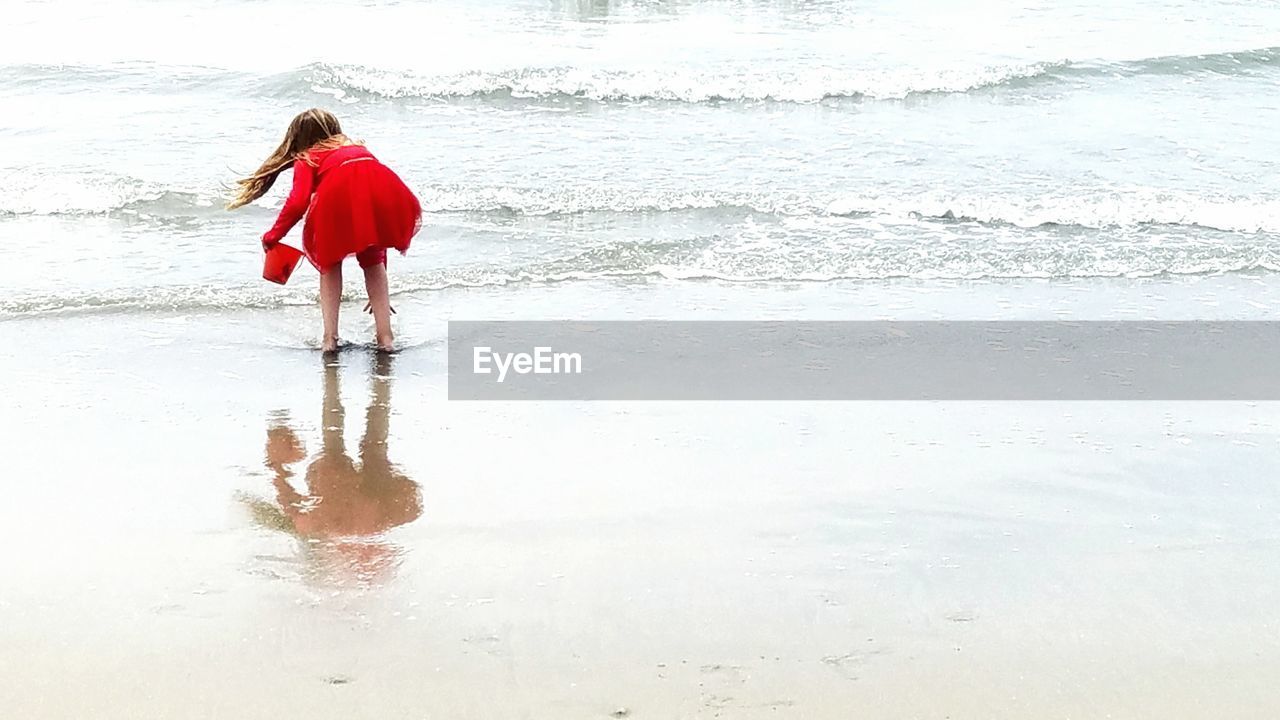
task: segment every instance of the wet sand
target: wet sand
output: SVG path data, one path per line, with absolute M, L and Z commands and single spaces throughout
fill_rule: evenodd
M 712 718 L 1269 717 L 1280 704 L 1280 628 L 1277 624 L 1280 407 L 1245 403 L 688 403 L 450 403 L 445 400 L 444 317 L 554 317 L 575 306 L 589 317 L 792 316 L 1023 316 L 1068 308 L 1083 314 L 1244 317 L 1238 278 L 1169 284 L 1120 282 L 1073 289 L 1025 283 L 918 292 L 910 287 L 831 288 L 603 283 L 431 293 L 397 299 L 404 351 L 388 360 L 354 346 L 329 365 L 308 346 L 311 308 L 65 316 L 0 321 L 7 501 L 0 505 L 0 706 L 14 718 Z M 1271 285 L 1257 285 L 1246 297 L 1272 303 Z M 348 304 L 348 336 L 365 329 Z

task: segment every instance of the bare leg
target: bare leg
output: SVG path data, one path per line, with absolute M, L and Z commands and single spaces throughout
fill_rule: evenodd
M 342 292 L 342 268 L 340 263 L 321 273 L 320 282 L 320 299 L 323 321 L 323 334 L 321 348 L 323 352 L 331 352 L 337 350 L 339 309 Z
M 385 265 L 378 263 L 364 269 L 366 289 L 368 296 L 370 309 L 374 317 L 375 322 L 376 342 L 378 349 L 388 351 L 393 349 L 394 336 L 391 327 L 390 317 L 391 311 L 389 296 L 388 280 Z
M 363 472 L 367 474 L 377 473 L 386 479 L 390 477 L 390 463 L 387 457 L 387 444 L 389 431 L 391 364 L 392 355 L 385 353 L 376 353 L 371 375 L 372 379 L 372 392 L 365 418 L 365 431 L 360 444 L 360 456 Z
M 325 363 L 324 374 L 324 384 L 323 405 L 321 422 L 324 454 L 338 456 L 345 456 L 347 452 L 345 446 L 345 412 L 340 393 L 339 382 L 339 369 L 337 361 L 330 361 Z

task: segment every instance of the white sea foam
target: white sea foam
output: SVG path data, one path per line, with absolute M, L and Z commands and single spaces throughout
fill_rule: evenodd
M 69 173 L 56 175 L 35 174 L 0 179 L 0 214 L 19 215 L 82 215 L 101 214 L 123 209 L 135 204 L 158 200 L 166 194 L 162 186 L 130 178 L 99 175 L 87 173 Z
M 1280 233 L 1280 197 L 1272 195 L 1244 196 L 1225 196 L 1145 188 L 1115 190 L 1081 189 L 1075 192 L 1052 195 L 1033 195 L 924 193 L 910 196 L 877 196 L 854 194 L 838 197 L 825 208 L 832 214 L 869 214 L 902 217 L 912 216 L 1007 224 L 1025 228 L 1054 225 L 1094 228 L 1129 227 L 1143 225 L 1181 225 L 1244 233 Z
M 956 193 L 935 192 L 876 195 L 835 191 L 810 195 L 761 191 L 631 189 L 624 186 L 545 188 L 439 185 L 416 188 L 427 213 L 495 213 L 529 216 L 570 215 L 589 213 L 655 214 L 686 211 L 737 211 L 790 217 L 863 215 L 894 220 L 961 221 L 1032 228 L 1047 225 L 1098 229 L 1150 225 L 1188 226 L 1240 233 L 1280 233 L 1280 197 L 1273 195 L 1227 196 L 1150 188 L 1082 189 L 1062 194 Z M 226 193 L 212 187 L 196 192 L 132 178 L 78 173 L 7 179 L 0 183 L 0 215 L 95 215 L 131 212 L 160 216 L 176 214 L 197 215 L 220 209 Z M 279 206 L 278 193 L 260 203 L 265 210 Z
M 840 252 L 784 242 L 756 253 L 732 242 L 713 248 L 660 243 L 642 247 L 619 245 L 521 267 L 464 266 L 394 274 L 394 294 L 417 293 L 454 289 L 585 281 L 615 278 L 658 277 L 675 280 L 712 280 L 722 282 L 823 282 L 898 279 L 939 280 L 969 280 L 989 278 L 1137 278 L 1161 276 L 1280 270 L 1280 251 L 1266 243 L 1248 243 L 1224 248 L 1211 242 L 1156 245 L 1135 242 L 1096 247 L 1077 245 L 1056 248 L 1046 243 L 1004 245 L 993 243 L 969 248 L 957 243 L 917 244 L 890 243 L 852 244 Z M 56 292 L 12 293 L 0 298 L 0 319 L 49 314 L 86 314 L 280 307 L 312 304 L 315 290 L 309 283 L 296 283 L 283 290 L 256 281 L 240 285 L 210 284 Z
M 320 65 L 311 69 L 306 77 L 315 91 L 344 98 L 351 91 L 389 98 L 443 98 L 503 95 L 524 99 L 579 98 L 600 101 L 636 101 L 651 100 L 684 102 L 743 101 L 817 102 L 829 98 L 901 99 L 913 94 L 962 92 L 1038 76 L 1057 65 L 1049 63 L 1022 64 L 931 69 L 906 67 L 861 70 L 835 67 L 809 67 L 793 70 L 762 70 L 750 65 L 704 69 L 660 67 L 609 70 L 578 67 L 539 67 L 442 75 L 430 75 L 351 65 Z

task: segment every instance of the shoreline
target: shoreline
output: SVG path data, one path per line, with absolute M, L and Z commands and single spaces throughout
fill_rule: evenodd
M 882 288 L 758 289 L 754 306 L 736 288 L 598 285 L 407 299 L 399 316 L 407 348 L 379 370 L 374 354 L 357 347 L 339 354 L 333 376 L 297 329 L 315 309 L 43 319 L 0 324 L 25 349 L 0 361 L 12 387 L 3 424 L 15 486 L 0 516 L 5 581 L 0 606 L 14 621 L 0 631 L 0 663 L 11 670 L 0 702 L 17 716 L 253 718 L 307 716 L 599 718 L 624 708 L 628 717 L 841 718 L 863 707 L 880 717 L 1253 716 L 1280 701 L 1270 684 L 1280 653 L 1264 598 L 1280 587 L 1273 555 L 1280 406 L 1274 403 L 452 403 L 445 401 L 444 352 L 436 317 L 550 312 L 579 297 L 628 317 L 669 308 L 710 317 L 768 305 L 777 313 L 883 312 L 898 300 Z M 308 453 L 289 482 L 306 491 L 305 467 L 325 444 L 327 392 L 342 401 L 346 449 L 355 460 L 379 384 L 384 382 L 388 459 L 421 493 L 421 517 L 370 535 L 306 537 L 261 522 L 242 499 L 276 502 L 271 469 L 263 464 L 267 431 L 285 417 Z M 1010 312 L 1044 312 L 1044 295 L 1006 286 L 958 308 L 947 291 L 920 294 L 910 313 L 969 312 L 1013 300 Z M 1169 310 L 1232 294 L 1233 278 L 1161 293 Z M 1146 289 L 1123 296 L 1043 286 L 1044 291 L 1121 312 L 1145 302 Z M 353 517 L 368 515 L 365 501 L 347 499 Z

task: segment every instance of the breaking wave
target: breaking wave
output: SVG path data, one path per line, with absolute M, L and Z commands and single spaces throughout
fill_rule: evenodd
M 751 66 L 706 69 L 666 68 L 638 69 L 602 69 L 571 67 L 525 68 L 437 75 L 352 65 L 315 64 L 299 71 L 311 90 L 351 101 L 363 95 L 384 98 L 510 98 L 549 100 L 577 98 L 598 101 L 668 101 L 690 103 L 764 101 L 810 103 L 831 99 L 902 99 L 915 95 L 971 92 L 1005 87 L 1018 88 L 1040 83 L 1091 77 L 1131 77 L 1145 75 L 1220 74 L 1231 75 L 1275 66 L 1280 60 L 1280 46 L 1253 50 L 1189 56 L 1174 56 L 1115 62 L 1093 61 L 1040 62 L 967 68 L 864 70 L 833 67 L 808 67 L 797 71 L 759 70 Z
M 1135 278 L 1280 270 L 1280 248 L 1267 236 L 1250 236 L 1235 242 L 1193 234 L 1170 238 L 1136 236 L 1099 243 L 1086 237 L 1026 238 L 993 236 L 975 237 L 876 238 L 863 232 L 822 239 L 802 234 L 772 237 L 765 244 L 748 237 L 702 236 L 673 241 L 612 241 L 590 249 L 567 250 L 563 257 L 504 266 L 479 264 L 414 270 L 405 265 L 393 275 L 393 295 L 460 289 L 614 279 L 702 280 L 734 283 L 893 280 L 965 280 L 1035 278 Z M 255 281 L 242 284 L 202 284 L 10 295 L 0 299 L 0 319 L 45 314 L 92 314 L 146 311 L 204 311 L 310 306 L 316 299 L 312 283 L 295 283 L 284 289 Z
M 971 67 L 863 69 L 816 65 L 792 69 L 761 69 L 759 65 L 720 65 L 703 68 L 656 66 L 643 68 L 525 67 L 446 74 L 345 64 L 317 63 L 270 76 L 196 66 L 174 66 L 137 62 L 96 66 L 24 65 L 0 67 L 0 86 L 96 85 L 110 84 L 164 91 L 219 88 L 275 97 L 320 93 L 350 103 L 362 98 L 491 99 L 626 101 L 664 101 L 690 103 L 763 101 L 809 103 L 832 99 L 902 99 L 917 95 L 975 92 L 1003 88 L 1013 89 L 1074 79 L 1128 77 L 1151 75 L 1234 75 L 1254 73 L 1280 67 L 1280 46 L 1246 50 L 1113 61 L 1095 60 L 1054 60 Z
M 754 213 L 781 216 L 862 216 L 1003 225 L 1025 228 L 1052 226 L 1099 229 L 1153 225 L 1181 226 L 1244 233 L 1280 233 L 1280 196 L 1228 196 L 1146 188 L 1088 189 L 1059 194 L 948 193 L 936 192 L 873 195 L 835 191 L 810 195 L 771 192 L 639 189 L 604 186 L 538 188 L 431 185 L 415 188 L 428 213 L 531 216 L 558 216 L 603 213 L 652 215 L 686 211 Z M 123 216 L 157 219 L 223 215 L 224 194 L 173 189 L 131 178 L 70 175 L 40 178 L 22 185 L 0 182 L 0 215 Z M 280 203 L 278 198 L 261 202 L 254 211 L 264 214 Z

